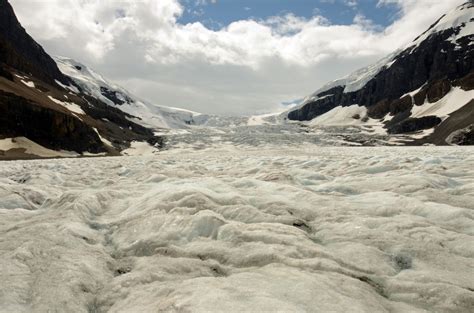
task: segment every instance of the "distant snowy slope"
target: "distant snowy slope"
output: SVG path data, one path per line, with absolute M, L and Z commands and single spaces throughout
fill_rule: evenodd
M 383 69 L 385 68 L 389 68 L 395 58 L 400 51 L 399 50 L 382 59 L 377 62 L 366 67 L 360 69 L 340 79 L 331 82 L 325 85 L 321 88 L 308 97 L 304 98 L 303 104 L 316 100 L 320 98 L 318 95 L 338 86 L 344 87 L 344 92 L 351 92 L 356 91 L 361 89 Z
M 140 99 L 123 88 L 108 81 L 102 76 L 86 66 L 72 59 L 63 57 L 55 57 L 55 60 L 62 73 L 72 78 L 82 91 L 106 103 L 138 118 L 134 121 L 147 127 L 158 128 L 181 128 L 193 123 L 194 117 L 200 115 L 199 113 L 177 108 L 168 107 L 155 105 Z

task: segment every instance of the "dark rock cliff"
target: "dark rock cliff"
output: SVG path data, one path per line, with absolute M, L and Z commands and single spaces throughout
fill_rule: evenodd
M 29 73 L 34 76 L 52 85 L 56 84 L 53 80 L 57 80 L 66 85 L 70 84 L 70 79 L 61 73 L 53 59 L 45 52 L 43 48 L 30 37 L 18 21 L 11 6 L 7 0 L 0 0 L 0 67 L 8 66 L 25 73 Z
M 79 153 L 87 151 L 94 153 L 104 152 L 106 151 L 101 140 L 93 129 L 82 122 L 76 117 L 44 107 L 39 106 L 32 102 L 26 99 L 7 92 L 0 91 L 0 134 L 7 137 L 11 137 L 24 136 L 49 149 L 75 151 Z

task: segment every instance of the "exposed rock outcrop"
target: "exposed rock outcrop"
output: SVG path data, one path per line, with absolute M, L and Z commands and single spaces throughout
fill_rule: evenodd
M 20 24 L 17 19 L 11 6 L 7 0 L 0 0 L 0 62 L 22 72 L 30 74 L 54 86 L 56 80 L 66 85 L 70 84 L 71 80 L 60 72 L 54 60 L 46 53 L 42 47 L 31 38 Z
M 447 141 L 451 144 L 458 145 L 474 145 L 474 124 L 471 124 L 471 125 L 463 129 L 456 131 L 449 136 Z
M 32 102 L 22 97 L 6 92 L 0 91 L 0 134 L 6 137 L 15 137 L 24 136 L 47 148 L 55 150 L 64 150 L 75 151 L 79 153 L 86 152 L 97 153 L 106 151 L 105 147 L 95 131 L 89 126 L 82 122 L 79 118 L 51 109 L 39 106 Z

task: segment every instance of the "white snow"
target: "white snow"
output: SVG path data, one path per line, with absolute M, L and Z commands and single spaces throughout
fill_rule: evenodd
M 19 80 L 25 85 L 31 88 L 35 88 L 35 85 L 33 81 L 28 81 L 21 79 Z
M 261 125 L 268 124 L 270 123 L 269 119 L 271 118 L 275 118 L 281 114 L 281 112 L 274 112 L 276 113 L 272 113 L 257 115 L 251 116 L 249 117 L 247 122 L 247 126 L 257 126 Z
M 409 96 L 413 98 L 416 94 L 418 94 L 421 90 L 422 89 L 426 86 L 426 82 L 424 85 L 417 89 L 411 92 L 405 94 L 400 97 L 400 99 L 405 98 L 403 97 Z
M 111 147 L 113 147 L 113 144 L 108 140 L 100 135 L 99 130 L 98 132 L 97 128 L 93 128 L 94 130 L 97 134 L 100 140 L 105 144 Z
M 474 302 L 473 260 L 474 256 L 474 148 L 445 147 L 391 148 L 323 148 L 308 144 L 290 148 L 282 145 L 273 149 L 225 147 L 223 143 L 220 149 L 187 152 L 179 149 L 164 151 L 157 156 L 6 162 L 0 163 L 0 263 L 1 270 L 0 299 L 1 312 L 350 312 L 469 312 Z
M 199 113 L 183 109 L 155 105 L 142 100 L 120 87 L 108 81 L 102 76 L 86 66 L 78 62 L 68 58 L 62 57 L 55 57 L 55 60 L 60 70 L 73 79 L 75 83 L 81 87 L 85 93 L 87 93 L 109 105 L 117 108 L 127 113 L 140 118 L 141 119 L 133 119 L 133 122 L 157 129 L 162 128 L 186 128 L 189 123 L 193 123 L 194 119 L 202 115 Z M 103 95 L 101 91 L 101 87 L 115 93 L 116 97 L 125 103 L 118 105 Z
M 434 103 L 430 103 L 426 100 L 424 104 L 420 106 L 414 105 L 412 109 L 412 117 L 420 118 L 419 117 L 434 115 L 443 118 L 447 117 L 452 113 L 458 110 L 464 106 L 470 101 L 474 99 L 474 90 L 466 91 L 459 87 L 453 87 L 451 91 L 444 97 L 440 100 Z
M 459 34 L 454 34 L 451 38 L 447 39 L 454 44 L 460 39 L 466 36 L 474 35 L 474 21 L 470 21 L 474 16 L 474 6 L 469 8 L 468 7 L 473 4 L 464 4 L 454 9 L 439 20 L 439 21 L 435 26 L 409 45 L 413 48 L 415 48 L 422 42 L 432 35 L 439 32 L 449 29 L 453 28 L 454 29 L 460 28 Z
M 429 129 L 421 130 L 414 134 L 410 134 L 410 137 L 414 139 L 421 139 L 426 137 L 434 133 L 435 129 L 436 128 L 431 128 Z
M 14 149 L 25 149 L 24 153 L 41 157 L 73 157 L 78 155 L 77 153 L 69 151 L 56 151 L 48 149 L 24 137 L 16 137 L 12 138 L 0 139 L 0 150 L 5 152 Z
M 71 90 L 69 91 L 77 94 L 79 93 L 79 92 L 78 88 L 74 86 L 72 86 L 64 85 L 64 84 L 57 80 L 55 80 L 56 84 L 57 84 L 65 89 Z
M 338 106 L 328 112 L 317 117 L 310 121 L 310 125 L 315 126 L 326 126 L 349 125 L 358 125 L 363 124 L 362 119 L 367 116 L 367 108 L 363 106 L 353 105 L 346 107 Z M 359 116 L 358 120 L 354 118 L 355 114 Z
M 86 115 L 86 113 L 84 112 L 80 106 L 72 102 L 67 102 L 59 100 L 51 96 L 48 96 L 49 99 L 58 104 L 59 104 L 67 109 L 72 112 L 77 114 Z
M 131 145 L 130 148 L 126 149 L 121 152 L 123 155 L 130 156 L 137 156 L 153 154 L 154 154 L 160 151 L 155 147 L 146 142 L 134 141 L 132 141 L 130 145 Z

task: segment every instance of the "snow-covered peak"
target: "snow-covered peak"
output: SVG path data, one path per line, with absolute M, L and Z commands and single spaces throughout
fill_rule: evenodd
M 473 35 L 474 33 L 474 1 L 470 1 L 454 9 L 448 13 L 444 15 L 435 23 L 424 33 L 413 41 L 409 46 L 418 46 L 422 42 L 431 36 L 437 33 L 445 31 L 450 29 L 454 30 L 454 33 L 449 39 L 451 42 L 456 43 L 456 41 L 466 36 Z
M 77 85 L 81 88 L 83 92 L 92 96 L 111 106 L 115 107 L 129 114 L 139 118 L 132 121 L 152 128 L 182 128 L 193 123 L 195 117 L 202 114 L 195 112 L 183 109 L 155 105 L 140 99 L 123 88 L 112 83 L 107 80 L 102 76 L 86 66 L 72 59 L 63 57 L 54 57 L 55 60 L 62 73 L 72 78 Z

